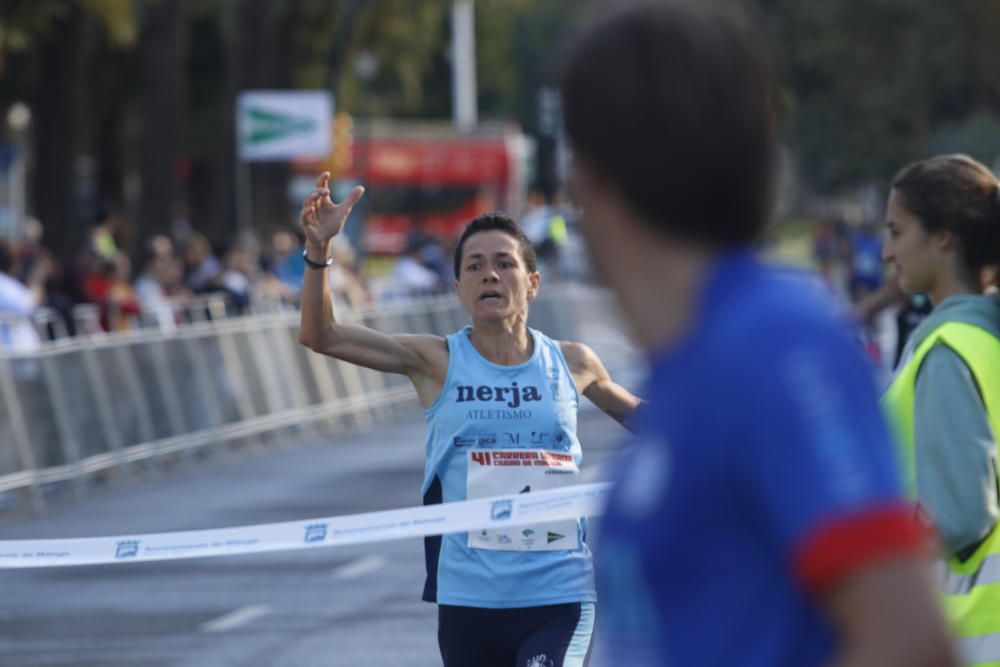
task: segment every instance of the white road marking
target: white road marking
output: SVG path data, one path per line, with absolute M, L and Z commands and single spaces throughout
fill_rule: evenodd
M 332 573 L 335 579 L 352 579 L 357 578 L 380 569 L 387 564 L 385 557 L 377 555 L 370 555 L 351 562 L 334 569 Z
M 206 622 L 199 626 L 199 631 L 209 633 L 222 632 L 230 630 L 250 622 L 271 612 L 267 606 L 259 605 L 254 605 L 241 608 L 210 621 Z

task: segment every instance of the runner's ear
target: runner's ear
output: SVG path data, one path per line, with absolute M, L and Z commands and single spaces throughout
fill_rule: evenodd
M 541 274 L 536 271 L 529 275 L 529 282 L 530 284 L 528 294 L 528 300 L 530 301 L 534 300 L 537 295 L 541 280 Z

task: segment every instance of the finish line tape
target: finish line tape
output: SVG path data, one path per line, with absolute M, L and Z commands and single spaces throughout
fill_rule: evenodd
M 88 538 L 0 541 L 0 569 L 103 564 L 208 557 L 346 545 L 443 534 L 575 518 L 600 514 L 609 491 L 609 483 L 574 486 L 528 493 L 353 515 L 218 529 Z

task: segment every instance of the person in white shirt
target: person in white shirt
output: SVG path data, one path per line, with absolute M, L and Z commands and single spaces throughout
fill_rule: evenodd
M 20 352 L 36 350 L 40 345 L 40 338 L 30 318 L 44 299 L 44 283 L 50 269 L 48 260 L 41 260 L 34 266 L 27 286 L 13 276 L 13 253 L 9 244 L 0 238 L 0 348 Z

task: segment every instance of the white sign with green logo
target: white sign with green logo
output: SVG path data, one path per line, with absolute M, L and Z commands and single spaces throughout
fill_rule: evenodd
M 307 157 L 322 158 L 328 156 L 331 150 L 331 125 L 334 109 L 333 96 L 327 91 L 245 91 L 238 96 L 237 105 L 238 152 L 240 159 L 247 161 L 275 161 Z

